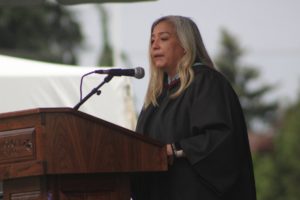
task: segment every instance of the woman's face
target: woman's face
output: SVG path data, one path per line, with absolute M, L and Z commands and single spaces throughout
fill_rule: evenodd
M 168 75 L 172 77 L 176 74 L 177 70 L 176 68 L 177 64 L 184 54 L 184 50 L 181 46 L 175 30 L 175 29 L 171 23 L 166 21 L 163 21 L 159 23 L 154 27 L 151 37 L 151 44 L 150 53 L 152 61 L 153 62 L 155 67 L 163 69 Z

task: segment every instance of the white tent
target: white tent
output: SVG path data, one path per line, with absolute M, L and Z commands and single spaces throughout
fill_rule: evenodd
M 0 55 L 0 113 L 9 112 L 34 108 L 55 107 L 73 107 L 80 101 L 80 82 L 82 75 L 100 68 L 78 67 L 41 62 Z M 81 111 L 121 126 L 131 129 L 134 127 L 136 118 L 131 87 L 130 78 L 122 77 L 114 77 L 111 81 L 100 88 L 102 92 L 100 96 L 94 95 L 82 105 L 79 109 Z M 86 76 L 83 80 L 83 97 L 88 94 L 91 90 L 99 85 L 106 75 L 94 75 Z

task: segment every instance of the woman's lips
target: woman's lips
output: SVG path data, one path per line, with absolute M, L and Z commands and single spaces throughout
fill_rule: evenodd
M 163 54 L 157 54 L 153 55 L 154 60 L 155 59 L 158 58 L 162 58 L 163 56 Z

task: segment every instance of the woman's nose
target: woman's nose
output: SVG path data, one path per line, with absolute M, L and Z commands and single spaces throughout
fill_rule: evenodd
M 154 40 L 152 43 L 152 48 L 156 49 L 159 48 L 159 44 L 158 40 Z

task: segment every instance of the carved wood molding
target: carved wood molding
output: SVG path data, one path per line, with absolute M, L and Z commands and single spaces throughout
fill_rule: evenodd
M 5 131 L 1 131 L 0 134 L 0 164 L 3 164 L 8 162 L 17 161 L 22 161 L 33 160 L 35 157 L 35 138 L 34 136 L 35 132 L 35 128 L 23 128 L 25 129 L 20 129 Z

